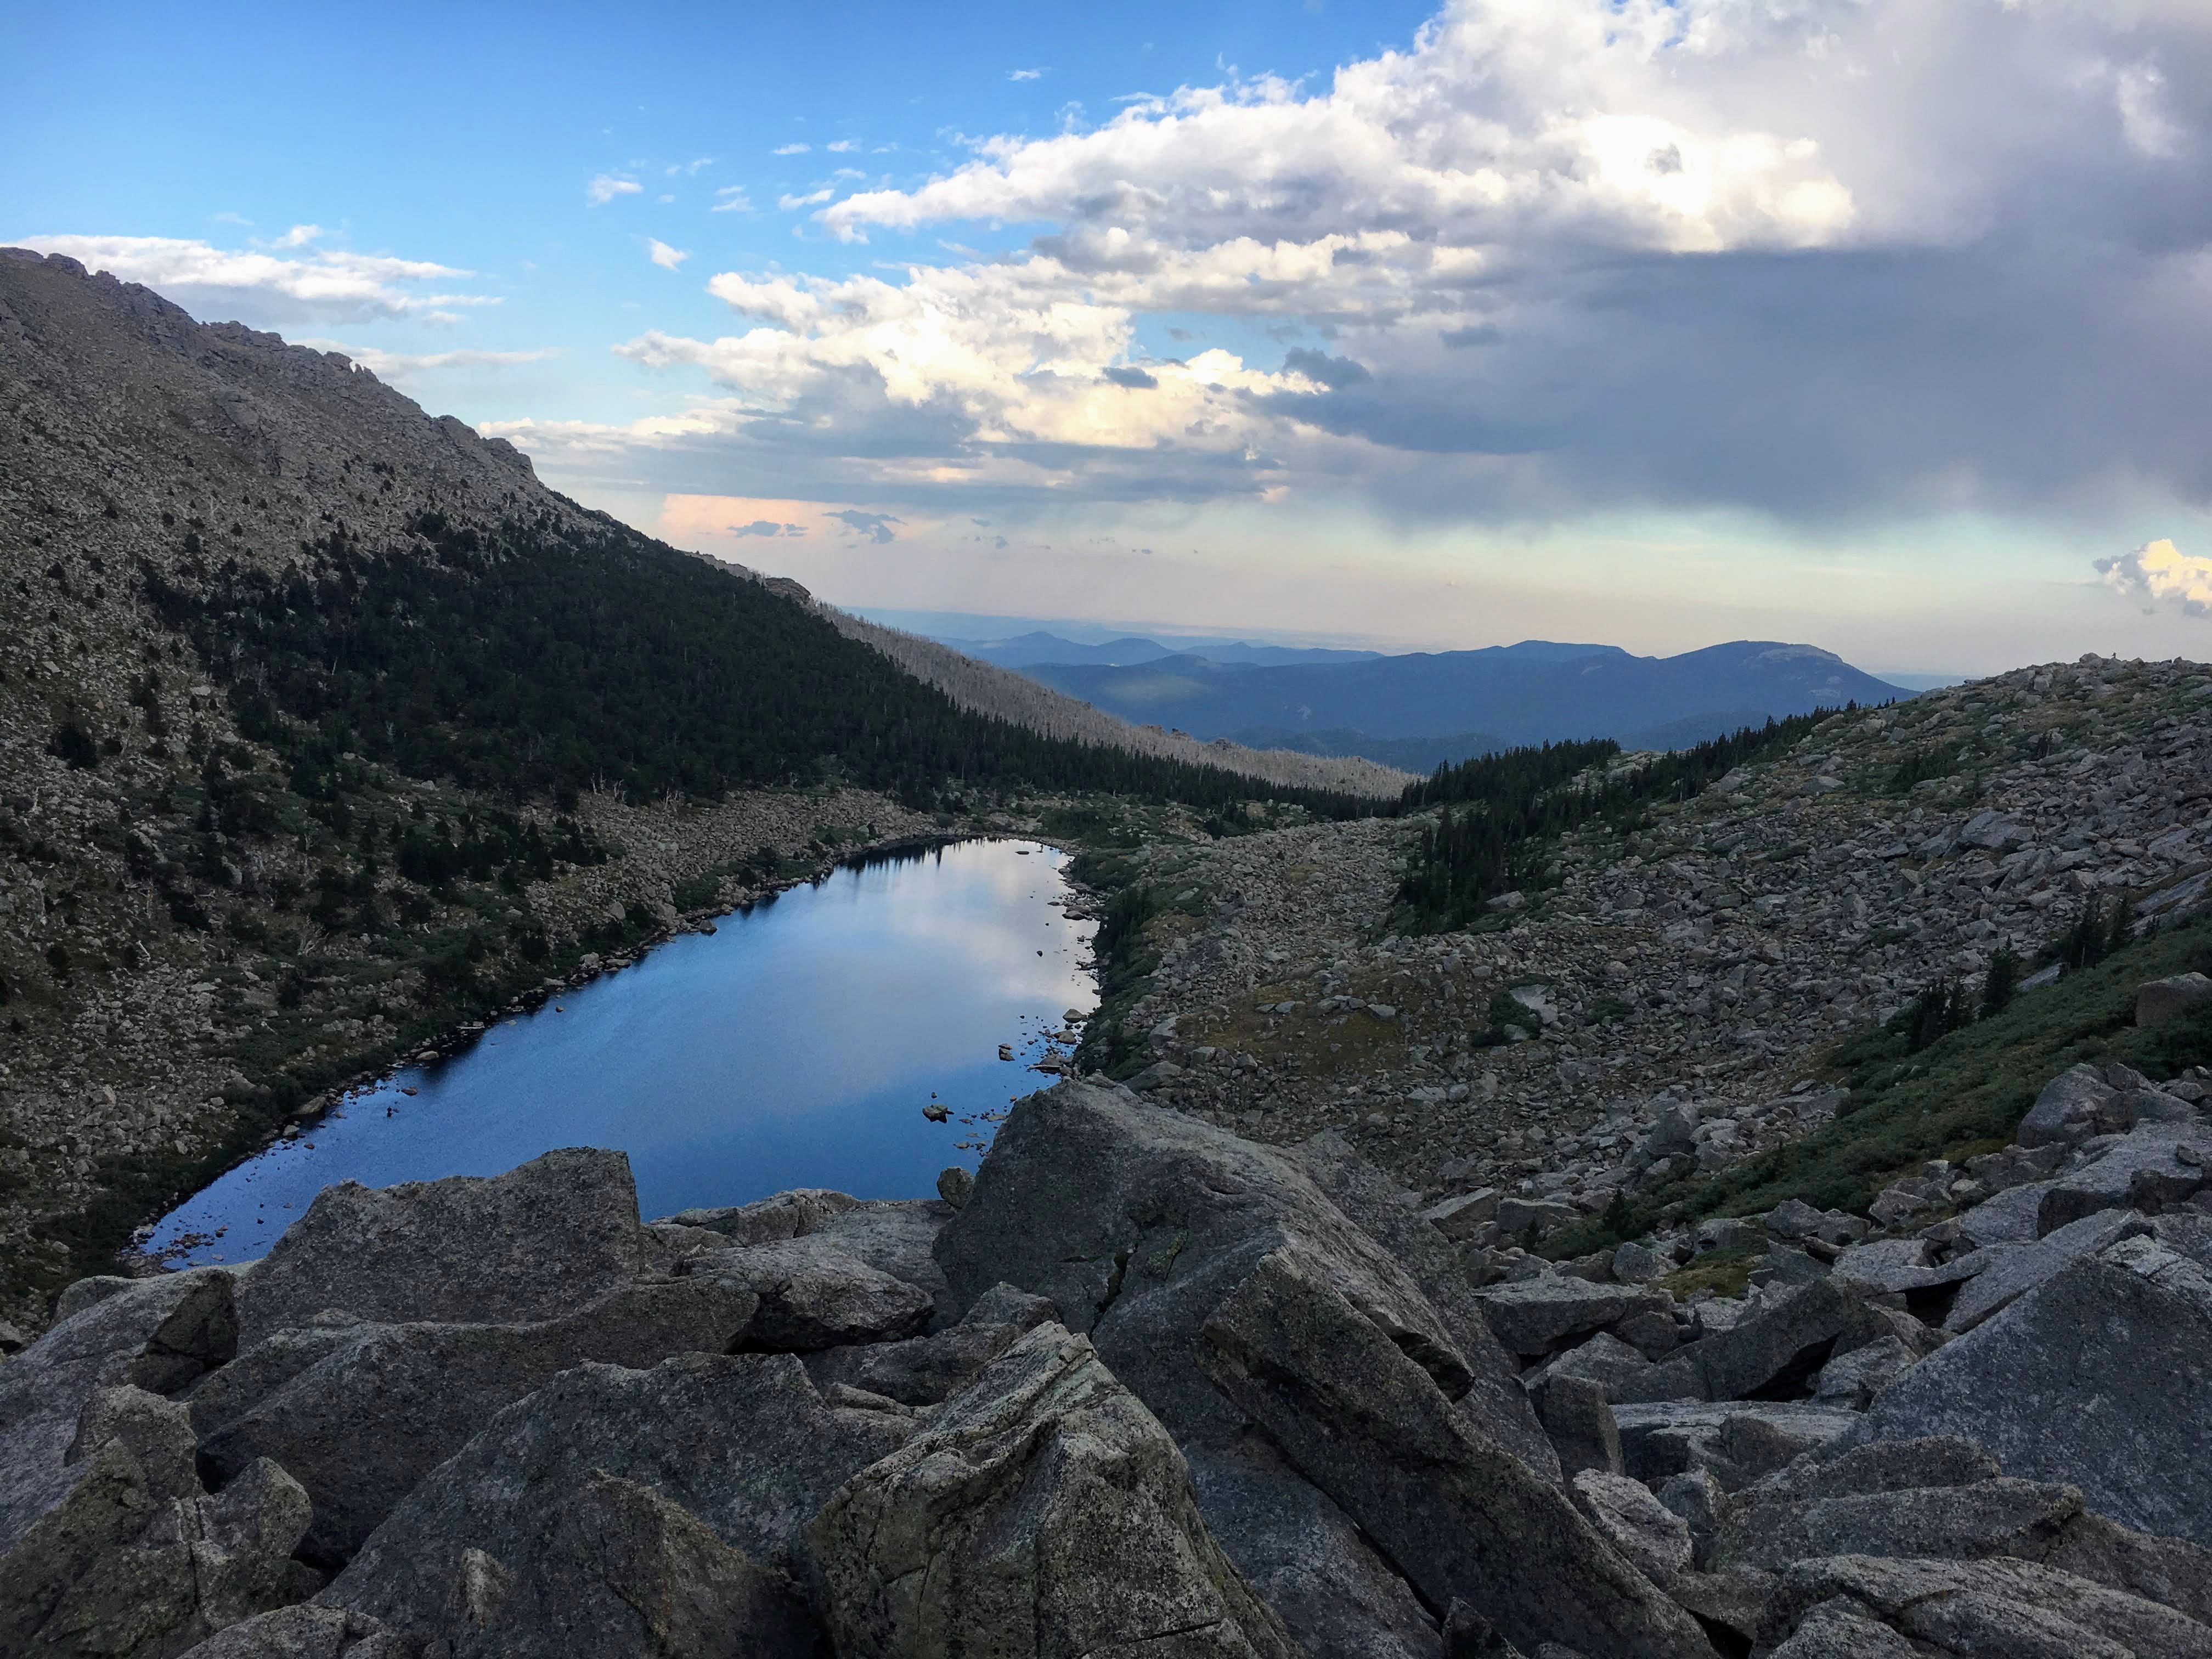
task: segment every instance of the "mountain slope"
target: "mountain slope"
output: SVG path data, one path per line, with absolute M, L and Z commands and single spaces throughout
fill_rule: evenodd
M 1852 702 L 1879 704 L 1906 694 L 1811 646 L 1741 641 L 1664 659 L 1635 657 L 1616 647 L 1560 646 L 1533 641 L 1517 647 L 1444 653 L 1415 653 L 1340 665 L 1232 668 L 1185 654 L 1135 666 L 1044 665 L 1025 671 L 1042 682 L 1130 720 L 1152 720 L 1181 728 L 1200 738 L 1227 736 L 1243 741 L 1284 742 L 1302 732 L 1356 732 L 1370 743 L 1358 751 L 1395 760 L 1385 741 L 1481 733 L 1506 744 L 1605 736 L 1629 739 L 1650 732 L 1691 742 L 1758 719 Z
M 1002 640 L 981 640 L 930 635 L 966 656 L 1017 670 L 1038 664 L 1131 665 L 1187 653 L 1230 665 L 1315 665 L 1372 659 L 1381 653 L 1367 651 L 1256 645 L 1241 640 L 1178 638 L 1171 646 L 1147 637 L 1129 636 L 1097 644 L 1077 641 L 1040 629 Z
M 1135 726 L 1012 670 L 979 659 L 939 642 L 823 605 L 821 611 L 838 629 L 886 654 L 908 672 L 943 691 L 962 706 L 1058 738 L 1118 746 L 1165 759 L 1216 767 L 1279 786 L 1343 792 L 1364 798 L 1394 800 L 1419 768 L 1407 769 L 1393 755 L 1364 757 L 1350 749 L 1330 749 L 1290 742 L 1252 747 L 1219 738 L 1206 743 L 1155 726 Z

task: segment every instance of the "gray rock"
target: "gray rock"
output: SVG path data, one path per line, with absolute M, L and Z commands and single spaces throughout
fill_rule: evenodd
M 937 1179 L 936 1187 L 941 1200 L 956 1212 L 964 1204 L 973 1187 L 973 1174 L 963 1166 L 956 1165 L 946 1168 Z
M 244 1281 L 238 1299 L 242 1341 L 249 1345 L 280 1328 L 308 1325 L 317 1313 L 331 1309 L 379 1322 L 520 1322 L 560 1317 L 646 1270 L 650 1260 L 626 1156 L 617 1151 L 557 1149 L 496 1177 L 459 1176 L 371 1190 L 350 1181 L 325 1188 Z
M 650 1654 L 680 1659 L 811 1659 L 822 1650 L 822 1633 L 799 1587 L 784 1573 L 757 1564 L 684 1509 L 649 1487 L 594 1470 L 559 1502 L 536 1548 L 512 1565 L 473 1550 L 462 1570 L 477 1582 L 458 1586 L 439 1609 L 434 1647 L 448 1644 L 455 1659 L 565 1659 L 581 1655 Z
M 264 1613 L 231 1626 L 190 1649 L 181 1659 L 418 1659 L 420 1644 L 391 1632 L 378 1621 L 343 1608 L 297 1604 Z
M 782 1242 L 815 1231 L 827 1220 L 856 1207 L 860 1201 L 848 1194 L 830 1189 L 793 1189 L 744 1206 L 691 1208 L 665 1218 L 669 1223 L 710 1230 L 744 1245 Z
M 1647 1284 L 1674 1270 L 1672 1260 L 1663 1260 L 1649 1245 L 1631 1240 L 1618 1246 L 1613 1255 L 1611 1268 L 1613 1278 L 1620 1283 L 1633 1285 Z
M 1946 1263 L 1936 1263 L 1928 1242 L 1917 1237 L 1879 1241 L 1844 1249 L 1833 1265 L 1834 1273 L 1857 1280 L 1877 1293 L 1897 1294 L 1937 1288 L 1972 1279 L 1988 1264 L 1972 1252 Z
M 263 1459 L 246 1468 L 217 1495 L 174 1498 L 156 1506 L 143 1531 L 123 1547 L 108 1550 L 63 1594 L 40 1627 L 33 1649 L 59 1653 L 120 1654 L 140 1659 L 181 1650 L 237 1622 L 297 1598 L 303 1585 L 291 1553 L 309 1524 L 310 1504 L 307 1493 L 277 1466 Z
M 2027 1149 L 2054 1144 L 2071 1146 L 2098 1133 L 2111 1133 L 2123 1127 L 2113 1115 L 2119 1092 L 2110 1086 L 2094 1066 L 2077 1063 L 2045 1086 L 2016 1131 L 2017 1144 Z
M 1752 1273 L 1750 1280 L 1754 1286 L 1788 1288 L 1806 1285 L 1829 1275 L 1833 1270 L 1830 1265 L 1801 1250 L 1778 1246 L 1771 1249 Z
M 1691 1571 L 1694 1553 L 1690 1524 L 1662 1505 L 1645 1486 L 1617 1473 L 1588 1468 L 1575 1474 L 1572 1483 L 1582 1508 L 1604 1537 L 1624 1556 L 1656 1583 L 1666 1584 L 1675 1576 Z
M 990 1644 L 1012 1640 L 1039 1659 L 1068 1659 L 1171 1640 L 1176 1652 L 1292 1659 L 1301 1652 L 1276 1614 L 1257 1597 L 1205 1528 L 1182 1458 L 1158 1420 L 1108 1373 L 1088 1340 L 1048 1324 L 1027 1334 L 910 1443 L 845 1482 L 806 1529 L 823 1584 L 836 1651 L 856 1659 L 911 1659 L 961 1652 L 979 1635 Z
M 1987 1259 L 1983 1273 L 1962 1289 L 1945 1320 L 1943 1328 L 1954 1334 L 1969 1331 L 2078 1259 L 2096 1255 L 2113 1243 L 2152 1231 L 2148 1218 L 2134 1211 L 2106 1211 L 2063 1224 L 2034 1243 L 1993 1246 L 1974 1253 Z
M 1675 1352 L 1684 1340 L 1682 1328 L 1676 1322 L 1671 1307 L 1634 1314 L 1616 1322 L 1613 1333 L 1649 1360 L 1660 1361 Z
M 1474 1192 L 1461 1194 L 1443 1200 L 1423 1212 L 1423 1217 L 1448 1239 L 1457 1243 L 1486 1230 L 1494 1221 L 1501 1196 L 1496 1188 L 1485 1188 Z
M 1762 1500 L 1802 1499 L 1899 1492 L 1916 1488 L 1966 1486 L 1997 1478 L 2003 1472 L 1996 1459 L 1975 1442 L 1954 1437 L 1931 1437 L 1902 1441 L 1872 1441 L 1853 1445 L 1826 1459 L 1808 1459 L 1759 1484 L 1758 1494 Z
M 896 1341 L 921 1333 L 936 1311 L 933 1298 L 920 1287 L 867 1264 L 826 1231 L 782 1242 L 725 1250 L 696 1259 L 688 1265 L 692 1279 L 757 1297 L 758 1305 L 744 1331 L 744 1345 L 753 1351 L 805 1352 L 851 1344 Z
M 946 1280 L 934 1255 L 936 1242 L 954 1215 L 953 1207 L 941 1200 L 864 1200 L 824 1220 L 803 1238 L 829 1243 L 876 1270 L 914 1286 L 938 1302 L 946 1294 Z
M 1233 1401 L 1252 1415 L 1297 1468 L 1342 1506 L 1434 1607 L 1463 1599 L 1523 1649 L 1558 1640 L 1593 1656 L 1707 1653 L 1698 1627 L 1599 1539 L 1556 1487 L 1537 1478 L 1454 1407 L 1431 1376 L 1340 1293 L 1285 1248 L 1265 1257 L 1206 1322 L 1200 1363 Z
M 1971 1439 L 1987 1448 L 2013 1476 L 2079 1486 L 2094 1509 L 2140 1531 L 2212 1544 L 2212 1490 L 2201 1481 L 2175 1480 L 2175 1470 L 2198 1468 L 2212 1451 L 2212 1376 L 2203 1359 L 2212 1348 L 2212 1283 L 2193 1262 L 2140 1237 L 2075 1262 L 1912 1369 L 1886 1390 L 1865 1419 L 1864 1437 L 1892 1440 L 1942 1434 Z
M 183 1386 L 234 1353 L 237 1331 L 231 1273 L 210 1268 L 103 1287 L 100 1296 L 76 1297 L 72 1315 L 0 1367 L 0 1652 L 18 1650 L 63 1594 L 104 1553 L 137 1535 L 159 1507 L 156 1494 L 175 1489 L 172 1465 L 165 1462 L 148 1477 L 124 1435 L 80 1439 L 80 1423 L 103 1390 L 124 1386 L 161 1394 Z M 147 1450 L 161 1437 L 137 1437 L 138 1450 Z
M 1802 1617 L 1820 1604 L 1840 1601 L 1938 1654 L 2008 1656 L 2008 1659 L 2201 1659 L 2208 1649 L 2206 1628 L 2168 1608 L 2052 1568 L 2001 1559 L 1963 1563 L 1844 1556 L 1797 1562 L 1784 1571 L 1769 1613 L 1768 1642 L 1778 1645 Z
M 2137 1026 L 2148 1028 L 2163 1024 L 2212 1000 L 2212 981 L 2201 973 L 2192 972 L 2142 984 L 2137 992 L 2135 1017 Z
M 157 1510 L 135 1462 L 121 1441 L 113 1441 L 95 1454 L 59 1468 L 39 1490 L 37 1505 L 22 1515 L 0 1559 L 0 1653 L 25 1653 L 64 1596 L 146 1529 Z
M 2154 1215 L 2193 1196 L 2207 1182 L 2203 1162 L 2212 1161 L 2212 1132 L 2197 1127 L 2151 1125 L 2130 1131 L 2085 1165 L 2053 1179 L 2045 1188 L 2038 1212 L 2038 1229 L 2045 1237 L 2070 1223 L 2102 1212 L 2130 1208 Z
M 1605 1332 L 1560 1354 L 1547 1364 L 1530 1385 L 1532 1397 L 1539 1397 L 1553 1380 L 1569 1378 L 1587 1379 L 1602 1389 L 1607 1400 L 1641 1399 L 1644 1380 L 1656 1369 L 1651 1362 L 1629 1345 Z
M 1802 1200 L 1792 1198 L 1778 1206 L 1765 1217 L 1765 1227 L 1778 1238 L 1790 1241 L 1814 1239 L 1838 1247 L 1856 1243 L 1865 1237 L 1868 1229 L 1865 1220 L 1839 1210 L 1819 1210 Z
M 1770 1659 L 1925 1659 L 1929 1650 L 1901 1636 L 1848 1597 L 1839 1596 L 1818 1603 L 1804 1613 L 1790 1638 L 1771 1651 Z
M 1454 1313 L 1450 1248 L 1412 1208 L 1371 1196 L 1389 1187 L 1327 1136 L 1293 1153 L 1253 1145 L 1181 1115 L 1146 1107 L 1109 1091 L 1070 1082 L 1017 1104 L 980 1170 L 975 1192 L 939 1244 L 957 1310 L 1002 1279 L 1052 1299 L 1069 1328 L 1091 1335 L 1103 1361 L 1176 1437 L 1211 1530 L 1239 1568 L 1310 1646 L 1418 1656 L 1434 1638 L 1413 1599 L 1340 1506 L 1255 1432 L 1249 1416 L 1190 1364 L 1206 1319 L 1270 1251 L 1290 1245 L 1326 1267 L 1331 1285 L 1514 1455 L 1555 1481 L 1558 1464 L 1513 1370 L 1461 1285 L 1465 1315 Z M 1378 1242 L 1372 1227 L 1405 1229 L 1404 1253 Z M 1431 1276 L 1447 1298 L 1441 1307 L 1422 1287 Z M 1432 1276 L 1421 1243 L 1438 1251 Z
M 757 1564 L 805 1580 L 811 1569 L 801 1530 L 843 1481 L 904 1443 L 913 1426 L 904 1417 L 826 1406 L 793 1355 L 686 1355 L 643 1371 L 591 1364 L 567 1371 L 498 1415 L 392 1514 L 319 1600 L 325 1605 L 354 1608 L 416 1636 L 433 1637 L 443 1627 L 445 1600 L 468 1550 L 479 1550 L 514 1574 L 555 1553 L 564 1514 L 599 1474 L 647 1488 L 702 1522 L 714 1535 Z
M 1438 1242 L 1396 1199 L 1394 1184 L 1362 1158 L 1342 1135 L 1332 1130 L 1313 1137 L 1297 1150 L 1298 1165 L 1337 1212 L 1409 1273 L 1469 1367 L 1469 1382 L 1460 1403 L 1540 1474 L 1550 1474 L 1555 1468 L 1540 1431 L 1531 1442 L 1528 1431 L 1534 1426 L 1512 1363 L 1490 1334 L 1487 1320 L 1453 1249 Z
M 1669 1476 L 1697 1469 L 1710 1470 L 1730 1490 L 1782 1466 L 1798 1454 L 1834 1443 L 1858 1426 L 1862 1419 L 1853 1412 L 1798 1401 L 1673 1401 L 1615 1404 L 1613 1411 L 1622 1444 L 1626 1474 L 1651 1486 L 1662 1482 Z
M 148 1495 L 156 1502 L 199 1497 L 203 1492 L 197 1468 L 197 1438 L 187 1406 L 127 1383 L 97 1389 L 81 1412 L 64 1461 L 70 1464 L 95 1455 L 111 1442 L 119 1442 L 131 1455 L 143 1480 Z
M 1832 1358 L 1819 1373 L 1813 1393 L 1816 1403 L 1862 1411 L 1869 1408 L 1882 1389 L 1917 1361 L 1917 1358 L 1899 1337 L 1888 1336 Z
M 1694 1348 L 1709 1396 L 1715 1400 L 1740 1399 L 1812 1376 L 1831 1357 L 1854 1311 L 1863 1304 L 1864 1291 L 1850 1279 L 1832 1277 L 1782 1294 L 1728 1328 L 1705 1338 Z
M 1554 1373 L 1537 1395 L 1539 1417 L 1559 1455 L 1560 1468 L 1571 1477 L 1586 1469 L 1617 1475 L 1623 1471 L 1621 1443 L 1604 1383 L 1583 1376 Z
M 2050 1189 L 2050 1181 L 2034 1181 L 2000 1191 L 1959 1217 L 1960 1241 L 1970 1249 L 1983 1249 L 2009 1244 L 2033 1243 L 2039 1237 L 2039 1217 L 2043 1196 Z
M 941 1403 L 965 1386 L 1029 1331 L 1056 1318 L 1050 1303 L 1002 1284 L 981 1299 L 963 1321 L 934 1334 L 899 1342 L 836 1347 L 806 1355 L 804 1363 L 818 1388 L 842 1383 L 912 1407 Z
M 328 1569 L 342 1565 L 418 1484 L 501 1410 L 574 1365 L 592 1361 L 643 1367 L 684 1352 L 725 1352 L 745 1338 L 758 1301 L 749 1291 L 706 1277 L 621 1286 L 565 1319 L 525 1325 L 363 1324 L 307 1334 L 283 1334 L 248 1353 L 192 1396 L 193 1414 L 206 1464 L 224 1480 L 259 1457 L 273 1458 L 300 1480 L 314 1500 L 314 1524 L 301 1546 L 303 1558 Z
M 1778 1571 L 1795 1561 L 1819 1556 L 1856 1555 L 1966 1560 L 1996 1555 L 2037 1559 L 2045 1539 L 2081 1510 L 2080 1493 L 2068 1487 L 1996 1477 L 1967 1486 L 1936 1486 L 1765 1502 L 1756 1489 L 1744 1494 L 1716 1537 L 1709 1559 L 1717 1566 L 1747 1565 Z
M 1668 1312 L 1673 1304 L 1664 1291 L 1637 1285 L 1601 1285 L 1571 1276 L 1549 1274 L 1490 1287 L 1477 1293 L 1484 1316 L 1504 1349 L 1528 1357 L 1551 1352 L 1577 1338 L 1638 1314 Z
M 1512 1196 L 1500 1200 L 1496 1218 L 1497 1224 L 1502 1233 L 1516 1239 L 1532 1233 L 1539 1239 L 1577 1218 L 1579 1213 L 1572 1206 L 1553 1200 Z

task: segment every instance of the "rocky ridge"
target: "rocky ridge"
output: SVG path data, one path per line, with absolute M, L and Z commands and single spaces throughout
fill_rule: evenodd
M 1842 1101 L 1820 1075 L 1820 1051 L 1948 979 L 1975 986 L 2000 947 L 2028 959 L 2091 907 L 2132 903 L 2136 935 L 2198 914 L 2212 892 L 2212 674 L 2199 665 L 2091 659 L 2020 670 L 1888 708 L 1836 714 L 1783 757 L 1745 768 L 1627 843 L 1595 829 L 1559 843 L 1550 885 L 1500 898 L 1482 929 L 1419 939 L 1393 935 L 1390 917 L 1411 820 L 1294 827 L 1206 845 L 1144 848 L 1129 857 L 1123 879 L 1163 902 L 1143 943 L 1158 962 L 1118 1024 L 1139 1044 L 1138 1091 L 1249 1133 L 1286 1141 L 1335 1127 L 1431 1200 L 1493 1190 L 1512 1205 L 1503 1233 L 1546 1229 L 1688 1173 L 1719 1171 L 1827 1122 Z
M 817 1190 L 642 1223 L 620 1153 L 556 1151 L 499 1177 L 326 1191 L 259 1263 L 72 1285 L 52 1331 L 0 1367 L 0 1638 L 7 1652 L 143 1656 L 935 1655 L 974 1651 L 1627 1659 L 1627 1656 L 2202 1655 L 2212 1651 L 2212 1507 L 2190 1480 L 2212 1413 L 2196 1357 L 2212 1332 L 2212 1128 L 2191 1090 L 2078 1069 L 2053 1080 L 1990 1197 L 1964 1211 L 1949 1244 L 1796 1204 L 1739 1224 L 1801 1267 L 1735 1301 L 1541 1270 L 1479 1287 L 1448 1235 L 1336 1133 L 1269 1147 L 1092 1079 L 1019 1102 L 977 1176 L 937 1200 L 872 1203 Z

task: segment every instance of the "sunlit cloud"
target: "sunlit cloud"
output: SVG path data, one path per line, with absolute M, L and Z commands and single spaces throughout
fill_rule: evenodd
M 679 250 L 657 239 L 647 238 L 648 257 L 653 264 L 670 270 L 676 270 L 691 256 L 689 252 Z
M 2167 606 L 2195 617 L 2212 615 L 2212 558 L 2182 555 L 2170 538 L 2150 541 L 2127 555 L 2096 560 L 2094 566 L 2108 588 L 2132 600 L 2142 601 L 2147 612 Z

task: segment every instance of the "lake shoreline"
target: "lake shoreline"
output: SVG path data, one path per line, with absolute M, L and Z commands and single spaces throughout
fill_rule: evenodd
M 364 1102 L 398 1106 L 403 1119 L 409 1115 L 409 1102 L 397 1097 L 417 1095 L 410 1084 L 421 1085 L 421 1107 L 433 1107 L 439 1091 L 432 1085 L 444 1077 L 447 1067 L 467 1061 L 506 1027 L 543 1012 L 548 1005 L 576 999 L 589 988 L 628 969 L 661 961 L 664 949 L 688 935 L 713 936 L 732 921 L 762 915 L 788 894 L 823 888 L 843 872 L 860 872 L 880 866 L 927 863 L 956 848 L 1019 842 L 1024 857 L 1032 849 L 1048 856 L 1052 873 L 1050 889 L 1031 890 L 1029 902 L 1049 911 L 1051 925 L 1094 923 L 1100 897 L 1070 873 L 1081 848 L 1038 830 L 994 827 L 980 831 L 970 830 L 893 836 L 862 846 L 848 847 L 811 866 L 776 878 L 772 887 L 763 884 L 725 903 L 690 911 L 615 951 L 582 951 L 560 972 L 447 1027 L 433 1039 L 417 1039 L 395 1049 L 378 1065 L 365 1066 L 324 1091 L 188 1189 L 173 1194 L 139 1222 L 118 1266 L 133 1277 L 172 1270 L 182 1257 L 207 1246 L 207 1239 L 170 1232 L 171 1224 L 195 1200 L 216 1190 L 241 1170 L 289 1144 L 302 1144 L 309 1158 L 319 1162 L 331 1156 L 329 1142 L 319 1154 L 314 1151 L 317 1133 L 329 1130 Z M 1034 1007 L 1021 1018 L 1042 1022 L 1013 1042 L 1019 1048 L 1036 1039 L 1043 1044 L 1032 1069 L 1047 1073 L 1037 1086 L 1044 1086 L 1072 1067 L 1072 1050 L 1082 1020 L 1066 1020 L 1060 1000 L 1047 1012 Z M 1095 946 L 1086 933 L 1078 929 L 1072 961 L 1065 946 L 1055 953 L 1054 970 L 1079 977 L 1085 994 L 1074 989 L 1054 994 L 1086 1009 L 1097 995 Z M 798 932 L 774 927 L 762 938 L 775 950 L 788 950 L 817 924 L 802 919 L 814 915 L 810 909 L 793 923 Z M 984 919 L 994 928 L 1007 903 L 1019 903 L 1010 897 L 1005 903 L 991 901 L 982 911 L 963 910 L 961 916 Z M 809 1046 L 801 1036 L 782 1037 L 790 1026 L 778 1025 L 773 1047 L 788 1053 L 801 1052 Z M 948 991 L 962 1007 L 990 1006 L 987 992 Z M 894 939 L 890 951 L 872 945 L 872 958 L 879 958 L 895 973 L 903 946 Z M 978 878 L 972 874 L 954 878 L 951 893 L 971 892 L 966 903 L 973 907 L 972 884 Z M 477 1089 L 505 1074 L 496 1060 L 494 1072 L 471 1073 Z M 895 884 L 891 890 L 910 895 L 892 915 L 909 914 L 916 890 Z M 808 1008 L 833 1006 L 836 995 L 818 988 Z M 712 979 L 691 994 L 705 997 L 702 1007 L 714 1007 Z M 1002 856 L 996 865 L 969 866 L 970 872 L 1011 866 L 1014 859 Z M 668 994 L 656 986 L 641 989 L 647 1002 Z M 991 1040 L 993 1047 L 1003 1047 L 1011 1026 L 998 1030 Z M 339 1147 L 363 1144 L 342 1130 Z M 379 1140 L 379 1158 L 390 1158 L 389 1143 Z M 755 1056 L 763 1053 L 757 1041 L 743 1040 Z M 392 1179 L 435 1178 L 405 1174 Z M 861 890 L 879 894 L 884 889 L 872 885 Z M 379 1185 L 374 1176 L 361 1175 L 357 1178 Z M 988 972 L 986 963 L 979 962 L 975 971 Z M 925 884 L 921 893 L 933 893 L 934 886 Z M 448 1130 L 432 1131 L 433 1142 Z M 680 967 L 676 970 L 688 976 L 693 970 Z M 925 905 L 946 900 L 921 899 Z

